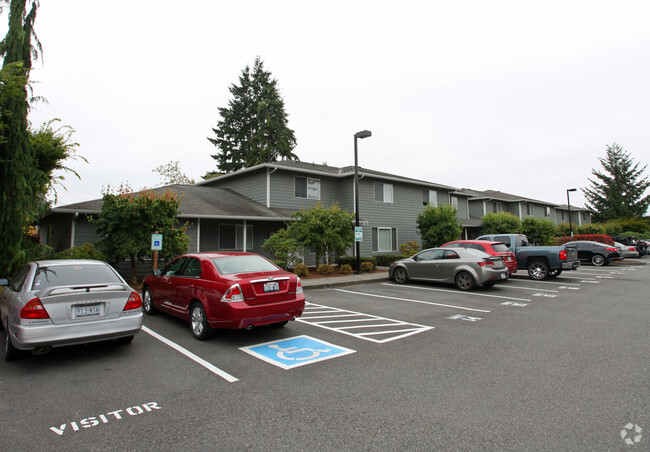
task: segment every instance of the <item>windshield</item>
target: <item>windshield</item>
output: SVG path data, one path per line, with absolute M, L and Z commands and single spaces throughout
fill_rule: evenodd
M 497 244 L 493 244 L 492 247 L 495 252 L 509 252 L 510 250 L 505 244 L 501 243 Z
M 211 261 L 220 274 L 226 275 L 231 274 L 264 272 L 277 271 L 281 269 L 261 256 L 253 255 L 244 255 L 242 256 L 231 256 L 212 258 Z
M 88 264 L 78 264 L 74 265 L 59 265 L 39 267 L 35 276 L 32 286 L 32 290 L 40 290 L 51 287 L 62 286 L 84 286 L 102 284 L 122 284 L 123 282 L 117 274 L 108 265 Z

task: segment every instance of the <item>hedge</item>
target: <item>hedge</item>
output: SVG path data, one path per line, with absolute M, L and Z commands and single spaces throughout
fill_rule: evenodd
M 614 245 L 614 242 L 611 236 L 607 235 L 595 234 L 581 234 L 583 235 L 566 236 L 557 238 L 557 245 L 562 245 L 568 242 L 577 241 L 594 241 L 602 243 L 609 245 Z

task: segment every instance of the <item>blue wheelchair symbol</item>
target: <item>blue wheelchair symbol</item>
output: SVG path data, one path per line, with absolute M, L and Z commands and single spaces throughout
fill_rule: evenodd
M 329 359 L 336 357 L 356 352 L 347 348 L 338 346 L 307 336 L 298 336 L 292 338 L 284 339 L 242 348 L 240 349 L 243 351 L 284 369 L 288 369 Z
M 154 245 L 155 247 L 159 247 L 160 245 L 160 241 L 156 241 L 158 240 L 154 241 Z

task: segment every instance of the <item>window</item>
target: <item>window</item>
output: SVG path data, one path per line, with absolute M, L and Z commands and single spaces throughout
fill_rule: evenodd
M 450 201 L 452 206 L 458 208 L 458 197 L 456 196 L 451 196 Z
M 243 225 L 220 224 L 219 227 L 219 250 L 243 250 Z M 246 250 L 253 250 L 253 234 L 252 225 L 246 225 Z
M 19 292 L 22 291 L 23 286 L 30 271 L 30 265 L 24 265 L 21 269 L 12 280 L 9 286 L 8 285 L 9 289 L 15 292 Z
M 583 222 L 589 222 L 589 213 L 587 212 L 583 212 Z
M 199 260 L 193 258 L 189 258 L 186 266 L 182 271 L 182 276 L 196 278 L 200 278 L 201 274 L 201 264 Z
M 551 208 L 547 206 L 546 208 L 545 206 L 545 217 L 550 217 L 551 213 Z
M 373 235 L 372 238 L 372 247 L 373 251 L 380 252 L 390 252 L 397 251 L 397 228 L 379 227 L 381 228 L 372 228 Z
M 530 204 L 527 204 L 527 215 L 529 216 L 533 216 L 534 214 L 534 206 Z
M 295 177 L 295 197 L 299 198 L 316 199 L 320 199 L 320 180 L 316 179 L 301 177 Z
M 562 221 L 565 221 L 567 217 L 567 213 L 563 211 L 561 213 L 561 217 Z
M 499 213 L 503 211 L 502 203 L 498 202 L 494 202 L 493 205 L 493 213 Z
M 374 182 L 374 196 L 375 201 L 389 203 L 393 203 L 393 184 L 387 184 L 378 182 Z
M 435 207 L 437 207 L 437 191 L 433 190 L 423 190 L 423 204 L 424 206 L 431 205 Z
M 162 275 L 165 276 L 179 275 L 182 267 L 185 262 L 186 262 L 187 258 L 183 257 L 172 262 L 163 270 Z

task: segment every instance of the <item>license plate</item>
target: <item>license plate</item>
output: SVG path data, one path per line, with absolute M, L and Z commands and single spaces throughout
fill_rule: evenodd
M 277 282 L 267 282 L 265 283 L 264 284 L 264 293 L 275 292 L 279 291 L 279 283 Z
M 76 318 L 99 316 L 101 313 L 100 304 L 95 304 L 93 305 L 73 306 L 73 313 L 74 311 L 73 317 Z
M 505 274 L 501 274 L 500 277 L 502 279 L 506 279 L 506 275 Z

